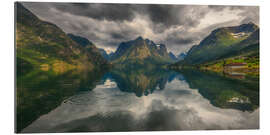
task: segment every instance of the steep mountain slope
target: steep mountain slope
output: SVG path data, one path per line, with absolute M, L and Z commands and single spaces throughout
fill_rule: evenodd
M 184 53 L 180 53 L 177 57 L 177 58 L 179 61 L 184 60 L 184 59 L 187 55 L 187 53 L 183 52 Z
M 71 68 L 80 68 L 82 67 L 92 69 L 107 64 L 106 60 L 102 58 L 98 51 L 96 51 L 91 48 L 86 48 L 78 44 L 69 38 L 60 28 L 55 25 L 51 23 L 47 22 L 41 20 L 30 11 L 21 4 L 16 2 L 16 12 L 17 16 L 16 21 L 16 41 L 17 63 L 17 71 L 21 73 L 26 71 L 24 67 L 37 67 L 43 69 L 43 70 L 56 69 L 55 71 L 62 71 Z
M 148 64 L 163 64 L 172 62 L 166 47 L 164 44 L 156 44 L 152 41 L 148 39 L 144 39 L 141 37 L 139 37 L 134 40 L 133 40 L 126 42 L 122 42 L 118 47 L 116 51 L 111 58 L 111 59 L 113 63 L 122 64 L 136 64 L 142 65 L 147 63 Z
M 109 53 L 108 53 L 102 48 L 98 48 L 98 49 L 101 54 L 106 60 L 110 61 L 111 58 L 113 54 L 113 52 Z
M 259 41 L 258 36 L 259 38 L 259 27 L 252 23 L 247 23 L 249 24 L 243 24 L 239 26 L 229 27 L 220 28 L 215 30 L 211 32 L 211 34 L 201 41 L 199 45 L 196 45 L 192 47 L 189 51 L 187 55 L 182 63 L 192 65 L 200 64 L 216 60 L 221 57 L 233 51 L 237 51 L 242 49 L 250 45 L 258 43 Z
M 70 34 L 67 34 L 70 38 L 78 44 L 82 46 L 85 49 L 83 50 L 87 50 L 90 53 L 94 54 L 96 56 L 95 59 L 96 61 L 100 61 L 101 62 L 106 63 L 106 59 L 107 58 L 103 57 L 103 53 L 102 55 L 100 51 L 91 41 L 90 42 L 87 38 L 79 36 L 72 34 L 68 33 Z
M 174 61 L 178 61 L 178 58 L 171 52 L 169 52 L 169 54 L 170 58 Z
M 76 42 L 80 45 L 85 46 L 83 47 L 90 45 L 95 45 L 93 43 L 86 38 L 79 36 L 78 36 L 70 33 L 66 35 L 69 36 L 72 40 Z

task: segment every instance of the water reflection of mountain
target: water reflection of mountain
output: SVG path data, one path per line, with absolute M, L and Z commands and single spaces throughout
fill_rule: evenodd
M 210 103 L 217 107 L 223 108 L 227 108 L 236 109 L 244 111 L 252 111 L 259 107 L 259 81 L 256 79 L 251 79 L 239 80 L 222 76 L 215 73 L 206 72 L 202 72 L 197 70 L 183 70 L 179 72 L 176 72 L 160 68 L 152 68 L 148 69 L 144 68 L 135 68 L 131 69 L 127 68 L 115 68 L 105 75 L 104 80 L 108 79 L 108 78 L 115 81 L 119 89 L 124 92 L 130 92 L 135 93 L 137 97 L 146 96 L 152 93 L 157 90 L 163 90 L 165 87 L 165 85 L 175 79 L 183 81 L 184 80 L 188 83 L 190 88 L 197 89 L 202 96 L 210 101 Z
M 60 74 L 57 74 L 53 72 L 47 71 L 49 72 L 37 71 L 33 71 L 17 78 L 16 106 L 17 111 L 16 112 L 17 125 L 16 129 L 18 133 L 24 128 L 42 115 L 49 112 L 61 104 L 63 100 L 75 94 L 80 91 L 90 90 L 94 88 L 96 84 L 104 74 L 103 71 L 72 71 Z
M 163 90 L 159 91 L 159 81 L 155 84 L 145 86 L 156 86 L 158 90 L 151 94 L 138 98 L 133 91 L 124 92 L 118 88 L 112 72 L 117 72 L 114 70 L 104 76 L 101 82 L 93 90 L 77 93 L 66 100 L 58 107 L 49 113 L 42 116 L 22 131 L 23 133 L 38 132 L 89 132 L 93 131 L 96 132 L 100 131 L 104 132 L 111 131 L 142 131 L 195 130 L 239 129 L 258 129 L 259 125 L 259 108 L 252 112 L 243 112 L 234 106 L 224 107 L 233 109 L 225 109 L 219 104 L 212 105 L 214 100 L 219 99 L 220 94 L 226 93 L 226 87 L 218 88 L 216 93 L 212 92 L 216 88 L 210 89 L 205 89 L 212 85 L 208 86 L 208 82 L 213 83 L 228 85 L 227 79 L 221 76 L 221 79 L 216 75 L 194 71 L 184 71 L 182 75 L 178 73 L 167 71 L 167 75 L 160 72 L 160 76 L 164 77 L 168 82 Z M 146 76 L 151 80 L 153 76 L 149 76 L 152 70 L 145 70 L 149 72 L 139 71 L 139 69 L 130 71 L 131 72 L 137 71 L 135 76 Z M 206 81 L 200 81 L 208 87 L 205 88 L 202 85 L 198 85 L 197 78 L 206 79 Z M 119 84 L 122 85 L 127 85 L 131 88 L 135 87 L 134 84 Z M 208 97 L 203 93 L 208 93 L 213 94 Z M 127 81 L 132 78 L 120 78 Z M 133 75 L 127 72 L 127 75 L 131 76 Z M 128 70 L 122 70 L 124 73 Z M 217 83 L 215 79 L 219 79 Z M 239 93 L 243 96 L 247 95 Z M 208 78 L 213 77 L 213 80 Z M 233 89 L 232 91 L 239 92 Z
M 130 69 L 128 68 L 121 68 L 117 69 L 117 68 L 112 70 L 105 76 L 108 78 L 112 79 L 116 82 L 119 89 L 124 92 L 133 92 L 137 95 L 136 96 L 140 97 L 144 95 L 146 96 L 151 93 L 152 93 L 156 90 L 163 90 L 165 87 L 166 83 L 171 81 L 179 75 L 176 72 L 167 70 L 166 69 L 156 68 L 149 68 L 151 69 L 143 68 Z
M 252 111 L 259 107 L 259 80 L 255 78 L 248 78 L 244 80 L 241 80 L 229 78 L 213 73 L 207 72 L 202 72 L 195 70 L 184 70 L 180 71 L 184 76 L 190 87 L 193 88 L 198 89 L 200 94 L 206 98 L 214 105 L 218 107 L 225 108 L 231 108 L 240 110 L 245 111 Z
M 19 131 L 34 121 L 42 115 L 49 112 L 61 104 L 64 100 L 73 95 L 76 95 L 78 91 L 89 91 L 96 87 L 98 83 L 103 85 L 107 79 L 116 82 L 117 88 L 113 89 L 104 87 L 109 93 L 118 88 L 122 91 L 123 92 L 135 93 L 139 97 L 148 95 L 156 91 L 163 90 L 156 93 L 172 93 L 177 98 L 186 97 L 185 93 L 189 92 L 188 90 L 180 91 L 179 85 L 186 85 L 194 90 L 198 89 L 199 93 L 213 105 L 219 108 L 228 108 L 246 111 L 253 111 L 259 107 L 259 81 L 255 79 L 248 79 L 242 80 L 232 79 L 212 73 L 203 72 L 192 70 L 184 70 L 177 72 L 159 68 L 135 68 L 131 69 L 127 68 L 115 68 L 105 74 L 102 72 L 89 72 L 85 71 L 75 72 L 69 72 L 61 74 L 56 74 L 49 72 L 32 72 L 17 78 L 17 97 L 16 101 L 17 105 L 17 130 Z M 101 100 L 90 97 L 91 101 Z M 176 92 L 171 89 L 173 85 Z M 166 98 L 170 99 L 168 95 L 165 94 Z M 113 101 L 116 98 L 110 97 Z M 177 84 L 176 80 L 180 80 Z M 182 84 L 178 84 L 181 82 L 185 82 Z

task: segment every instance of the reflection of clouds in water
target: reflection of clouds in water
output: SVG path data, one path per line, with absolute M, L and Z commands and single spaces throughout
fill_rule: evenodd
M 117 86 L 117 84 L 109 79 L 106 79 L 103 85 L 97 85 L 96 88 L 116 88 Z
M 259 124 L 259 110 L 257 110 L 252 113 L 229 109 L 222 109 L 211 105 L 209 101 L 201 96 L 196 89 L 190 89 L 188 84 L 184 81 L 174 80 L 167 84 L 165 89 L 161 91 L 154 91 L 154 93 L 147 96 L 137 97 L 132 93 L 121 92 L 112 81 L 106 80 L 104 85 L 98 85 L 94 90 L 76 95 L 72 97 L 50 113 L 41 117 L 22 131 L 25 132 L 52 132 L 75 131 L 118 131 L 141 130 L 180 130 L 203 129 L 241 129 L 258 128 Z

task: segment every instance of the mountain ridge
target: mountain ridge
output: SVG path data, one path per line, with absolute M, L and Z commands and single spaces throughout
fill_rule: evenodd
M 86 38 L 80 36 L 70 33 L 68 33 L 67 36 L 68 36 L 74 41 L 78 43 L 78 44 L 83 46 L 84 47 L 88 45 L 95 45 L 93 43 Z
M 233 50 L 236 50 L 241 48 L 242 47 L 245 47 L 251 44 L 250 41 L 255 41 L 252 43 L 259 42 L 258 35 L 259 29 L 256 25 L 252 23 L 247 23 L 249 24 L 243 24 L 238 26 L 228 27 L 224 27 L 213 30 L 210 35 L 209 35 L 200 42 L 199 45 L 195 45 L 188 51 L 187 55 L 184 60 L 184 64 L 201 64 L 205 62 L 212 61 L 221 56 L 226 54 Z M 240 47 L 236 47 L 238 46 L 242 46 Z

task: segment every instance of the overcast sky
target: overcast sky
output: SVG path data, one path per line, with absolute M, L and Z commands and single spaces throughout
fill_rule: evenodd
M 176 54 L 187 51 L 191 46 L 197 44 L 213 30 L 219 27 L 233 26 L 245 23 L 252 22 L 259 25 L 259 7 L 255 6 L 222 6 L 178 5 L 159 5 L 125 4 L 93 4 L 89 3 L 85 4 L 73 3 L 23 3 L 24 6 L 30 10 L 41 19 L 47 21 L 54 23 L 67 33 L 71 33 L 85 37 L 91 41 L 98 47 L 107 50 L 115 50 L 121 42 L 134 39 L 139 36 L 152 40 L 156 43 L 161 43 L 166 44 L 168 50 Z

